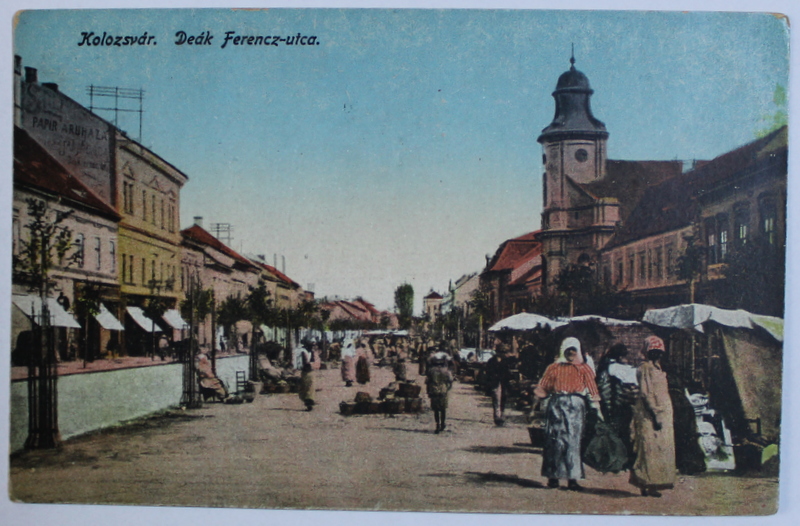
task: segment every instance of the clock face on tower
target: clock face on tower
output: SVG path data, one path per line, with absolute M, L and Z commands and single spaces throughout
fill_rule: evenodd
M 574 156 L 577 161 L 582 163 L 587 161 L 588 157 L 588 153 L 585 149 L 581 148 L 576 151 Z

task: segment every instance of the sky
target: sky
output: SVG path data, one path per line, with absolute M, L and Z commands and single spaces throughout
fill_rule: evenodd
M 769 14 L 728 13 L 450 10 L 274 10 L 74 11 L 29 11 L 17 17 L 13 51 L 22 57 L 23 65 L 38 68 L 40 82 L 55 82 L 64 93 L 88 107 L 88 85 L 145 89 L 142 143 L 190 177 L 181 194 L 181 226 L 188 227 L 200 215 L 207 230 L 212 223 L 230 223 L 234 227 L 232 248 L 246 254 L 263 254 L 296 281 L 321 296 L 364 297 L 383 309 L 392 309 L 394 288 L 407 281 L 414 286 L 417 312 L 430 289 L 445 292 L 450 281 L 483 268 L 489 255 L 505 240 L 540 228 L 542 151 L 536 139 L 555 113 L 552 93 L 559 75 L 567 70 L 573 43 L 577 67 L 591 80 L 593 114 L 607 125 L 609 158 L 637 160 L 710 159 L 753 140 L 765 116 L 775 112 L 774 90 L 788 85 L 788 29 L 784 20 Z M 317 36 L 315 46 L 222 46 L 226 30 L 241 35 Z M 127 47 L 79 46 L 82 31 L 100 34 L 155 36 L 156 45 Z M 177 32 L 212 35 L 211 45 L 175 45 Z M 118 124 L 133 137 L 138 136 L 138 123 L 122 118 Z

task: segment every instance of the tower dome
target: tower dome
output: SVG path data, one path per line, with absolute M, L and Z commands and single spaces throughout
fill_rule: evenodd
M 593 116 L 590 105 L 590 98 L 593 93 L 586 75 L 575 68 L 575 60 L 574 55 L 570 58 L 571 68 L 560 76 L 557 83 L 556 89 L 552 94 L 556 103 L 555 115 L 550 125 L 543 129 L 538 142 L 558 140 L 569 138 L 582 138 L 586 139 L 607 138 L 608 134 L 604 124 Z

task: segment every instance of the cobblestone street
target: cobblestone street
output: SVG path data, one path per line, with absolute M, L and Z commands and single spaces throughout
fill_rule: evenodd
M 315 372 L 318 405 L 313 412 L 306 412 L 296 395 L 258 396 L 253 404 L 232 405 L 208 404 L 198 410 L 171 413 L 163 417 L 68 441 L 61 452 L 29 452 L 11 459 L 10 492 L 13 500 L 44 503 L 94 503 L 207 507 L 521 512 L 525 513 L 704 514 L 763 514 L 772 512 L 778 489 L 777 478 L 708 474 L 698 477 L 680 477 L 676 488 L 659 499 L 643 498 L 627 481 L 627 474 L 599 474 L 587 468 L 584 493 L 547 489 L 540 474 L 541 452 L 530 445 L 522 414 L 512 410 L 508 424 L 502 428 L 492 426 L 490 401 L 467 384 L 454 385 L 446 432 L 434 435 L 432 414 L 387 416 L 377 415 L 343 417 L 338 412 L 339 401 L 353 398 L 358 388 L 344 388 L 337 370 Z M 374 397 L 391 379 L 388 369 L 373 369 L 373 380 L 366 388 Z

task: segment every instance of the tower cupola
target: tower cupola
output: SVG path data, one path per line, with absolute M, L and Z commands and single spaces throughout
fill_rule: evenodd
M 560 76 L 557 83 L 556 89 L 552 94 L 556 102 L 555 115 L 550 125 L 543 129 L 537 141 L 542 143 L 566 139 L 604 139 L 609 136 L 604 124 L 593 116 L 590 105 L 590 98 L 593 93 L 586 75 L 575 68 L 575 59 L 573 54 L 570 60 L 571 68 Z

